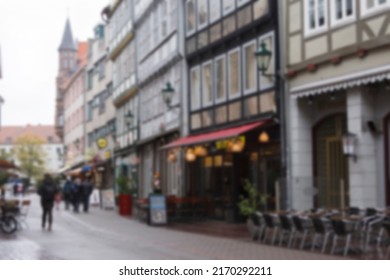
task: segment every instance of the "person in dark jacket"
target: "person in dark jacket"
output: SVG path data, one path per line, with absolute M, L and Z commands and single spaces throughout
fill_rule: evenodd
M 65 202 L 65 210 L 67 210 L 69 209 L 69 205 L 72 204 L 72 200 L 73 200 L 72 196 L 72 192 L 73 184 L 72 180 L 70 176 L 68 176 L 65 182 L 62 190 L 64 202 Z
M 83 210 L 86 214 L 89 210 L 89 206 L 90 196 L 92 194 L 93 188 L 93 183 L 92 176 L 89 172 L 88 174 L 86 174 L 85 178 L 82 183 L 81 185 L 82 189 L 82 196 Z
M 52 212 L 54 204 L 55 197 L 58 192 L 58 189 L 55 183 L 55 182 L 50 175 L 51 174 L 46 174 L 45 173 L 44 178 L 38 191 L 39 196 L 40 194 L 41 200 L 41 205 L 43 210 L 42 217 L 42 229 L 45 229 L 46 225 L 46 219 L 48 222 L 48 230 L 50 231 L 52 230 L 53 218 Z
M 73 211 L 76 213 L 80 212 L 79 211 L 79 206 L 81 201 L 82 203 L 83 197 L 82 186 L 81 179 L 77 177 L 74 181 L 74 182 L 72 186 L 72 193 Z

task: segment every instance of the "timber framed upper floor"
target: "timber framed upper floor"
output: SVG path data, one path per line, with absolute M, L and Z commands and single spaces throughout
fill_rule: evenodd
M 324 65 L 339 65 L 343 60 L 362 59 L 370 52 L 375 53 L 389 48 L 390 38 L 390 0 L 291 0 L 287 1 L 281 1 L 285 7 L 286 61 L 287 71 L 290 76 L 299 75 L 303 72 L 314 72 Z M 343 72 L 355 70 L 348 66 L 343 68 Z M 366 68 L 372 68 L 368 64 Z M 367 61 L 359 64 L 364 65 Z

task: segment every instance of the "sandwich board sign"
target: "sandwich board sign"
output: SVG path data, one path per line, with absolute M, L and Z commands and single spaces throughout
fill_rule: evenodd
M 165 195 L 160 194 L 153 194 L 149 196 L 150 225 L 166 225 L 167 223 L 166 199 Z

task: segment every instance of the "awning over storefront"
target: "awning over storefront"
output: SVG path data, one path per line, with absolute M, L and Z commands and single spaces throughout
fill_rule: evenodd
M 230 128 L 209 133 L 191 136 L 185 137 L 177 140 L 167 145 L 162 147 L 161 149 L 167 149 L 184 146 L 188 146 L 205 143 L 209 142 L 237 137 L 247 132 L 260 127 L 266 124 L 271 120 L 267 119 L 262 121 L 245 125 L 238 127 Z
M 386 66 L 377 68 L 358 72 L 329 79 L 323 80 L 316 82 L 297 87 L 292 87 L 290 91 L 293 98 L 299 98 L 323 94 L 325 93 L 352 88 L 358 86 L 370 84 L 387 80 L 390 80 L 390 66 Z

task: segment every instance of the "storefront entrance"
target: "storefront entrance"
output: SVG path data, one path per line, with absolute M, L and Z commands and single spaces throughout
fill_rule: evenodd
M 342 206 L 348 207 L 349 203 L 349 182 L 348 177 L 349 171 L 347 158 L 343 155 L 342 146 L 342 137 L 346 132 L 346 116 L 341 114 L 328 117 L 315 126 L 313 133 L 314 145 L 314 160 L 315 166 L 313 182 L 318 194 L 315 199 L 314 203 L 315 207 L 334 208 L 339 208 Z

